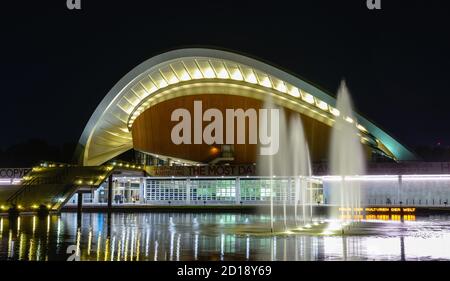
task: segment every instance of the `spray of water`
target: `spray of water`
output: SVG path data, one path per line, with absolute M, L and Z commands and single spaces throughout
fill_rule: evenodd
M 336 107 L 340 114 L 335 120 L 336 120 L 332 130 L 332 136 L 330 144 L 330 173 L 335 176 L 335 180 L 332 185 L 330 196 L 330 203 L 337 207 L 332 209 L 332 217 L 347 220 L 353 221 L 360 212 L 361 205 L 360 200 L 361 194 L 360 183 L 357 178 L 365 173 L 365 159 L 363 149 L 356 125 L 357 121 L 353 114 L 351 98 L 345 82 L 346 81 L 342 81 L 338 91 L 337 98 Z
M 269 178 L 270 200 L 270 228 L 273 232 L 277 222 L 276 218 L 280 218 L 280 223 L 285 231 L 292 227 L 296 227 L 302 225 L 309 225 L 312 219 L 312 189 L 310 184 L 311 168 L 308 146 L 305 137 L 301 119 L 299 113 L 291 113 L 289 117 L 284 110 L 273 104 L 271 99 L 267 99 L 264 104 L 264 108 L 277 108 L 279 111 L 279 150 L 275 155 L 258 157 L 258 164 L 259 174 Z M 260 126 L 268 126 L 264 119 Z

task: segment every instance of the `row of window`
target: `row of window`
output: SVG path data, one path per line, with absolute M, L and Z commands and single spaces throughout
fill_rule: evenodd
M 190 180 L 190 183 L 186 180 L 162 179 L 147 179 L 145 194 L 147 201 L 186 201 L 188 197 L 190 201 L 236 201 L 237 192 L 240 193 L 240 201 L 269 201 L 271 196 L 271 189 L 273 196 L 273 200 L 280 202 L 285 201 L 293 202 L 295 197 L 295 186 L 293 182 L 290 187 L 287 179 L 278 180 L 260 179 L 254 179 L 240 180 L 240 190 L 236 191 L 236 180 L 232 179 L 196 180 Z M 305 193 L 305 197 L 309 193 Z M 189 189 L 187 188 L 189 183 Z

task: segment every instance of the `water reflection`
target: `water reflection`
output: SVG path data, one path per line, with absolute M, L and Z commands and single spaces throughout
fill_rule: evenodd
M 65 260 L 70 256 L 66 252 L 69 246 L 74 245 L 82 260 L 101 261 L 135 261 L 148 260 L 152 261 L 207 260 L 335 260 L 407 260 L 450 259 L 450 223 L 447 216 L 417 217 L 413 215 L 368 215 L 356 226 L 358 235 L 322 235 L 290 234 L 275 236 L 246 234 L 229 231 L 228 227 L 241 224 L 249 225 L 267 222 L 265 216 L 242 214 L 226 214 L 160 213 L 131 214 L 121 213 L 109 215 L 100 213 L 83 214 L 80 223 L 75 213 L 65 213 L 58 216 L 49 216 L 42 218 L 35 216 L 25 216 L 11 220 L 7 217 L 0 217 L 0 260 Z

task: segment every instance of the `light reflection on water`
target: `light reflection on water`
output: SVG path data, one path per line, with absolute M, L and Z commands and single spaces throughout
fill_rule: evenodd
M 75 245 L 80 254 L 81 260 L 100 261 L 133 261 L 148 260 L 152 261 L 205 260 L 366 260 L 409 260 L 450 259 L 450 223 L 447 216 L 416 217 L 412 215 L 405 216 L 369 215 L 353 229 L 352 233 L 346 236 L 298 234 L 272 236 L 267 233 L 255 235 L 232 230 L 235 225 L 267 225 L 267 217 L 259 215 L 237 214 L 157 213 L 112 213 L 108 226 L 108 215 L 103 213 L 87 213 L 82 215 L 81 228 L 77 227 L 77 215 L 73 213 L 64 213 L 59 216 L 49 216 L 45 218 L 39 218 L 35 216 L 24 216 L 10 221 L 7 217 L 0 217 L 0 260 L 65 260 L 70 256 L 66 252 L 69 245 Z

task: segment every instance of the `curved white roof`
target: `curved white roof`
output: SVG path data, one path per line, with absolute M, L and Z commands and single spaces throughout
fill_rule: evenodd
M 164 53 L 149 59 L 136 67 L 123 77 L 108 93 L 98 106 L 88 122 L 79 141 L 78 156 L 81 165 L 99 165 L 132 148 L 131 127 L 137 116 L 159 99 L 170 98 L 185 94 L 195 94 L 204 90 L 230 88 L 239 88 L 239 93 L 245 93 L 253 97 L 264 99 L 264 95 L 270 94 L 278 98 L 282 104 L 331 125 L 334 118 L 344 118 L 334 107 L 335 99 L 312 85 L 288 73 L 267 64 L 248 57 L 229 52 L 202 48 L 189 48 L 176 50 Z M 411 160 L 415 158 L 413 154 L 387 134 L 358 114 L 354 114 L 358 121 L 354 123 L 361 131 L 370 133 L 389 150 L 387 153 L 399 160 Z

